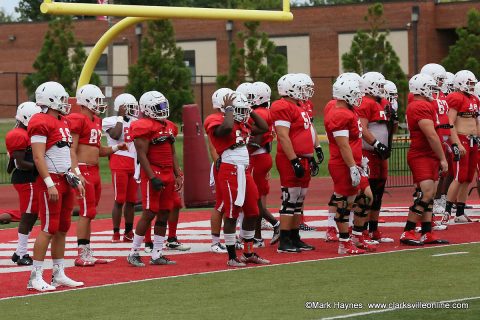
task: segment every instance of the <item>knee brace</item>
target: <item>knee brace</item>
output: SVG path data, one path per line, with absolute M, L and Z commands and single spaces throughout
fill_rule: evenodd
M 330 199 L 328 203 L 328 207 L 329 206 L 337 207 L 337 198 L 335 194 L 332 194 Z
M 347 223 L 349 222 L 350 210 L 346 208 L 338 208 L 337 206 L 337 214 L 334 219 L 335 222 L 343 223 Z
M 370 199 L 364 194 L 360 194 L 355 198 L 354 205 L 354 215 L 359 217 L 362 218 L 367 217 L 367 213 L 366 213 L 370 208 L 370 204 L 369 206 Z
M 305 197 L 308 190 L 307 188 L 301 188 L 300 193 L 300 194 L 297 199 L 295 206 L 294 214 L 301 214 L 303 211 L 303 206 Z
M 334 193 L 335 194 L 332 194 L 330 201 L 328 204 L 329 206 L 333 206 L 338 207 L 339 203 L 340 203 L 342 207 L 347 207 L 347 202 L 348 198 L 345 196 L 338 195 Z
M 422 201 L 422 198 L 417 198 L 414 202 L 414 204 L 408 209 L 418 215 L 422 215 L 426 212 L 428 211 L 429 203 L 430 202 L 426 202 Z M 419 207 L 422 209 L 417 209 L 417 207 Z
M 282 206 L 279 212 L 280 214 L 287 215 L 292 215 L 295 213 L 297 206 L 297 202 L 300 196 L 301 192 L 301 188 L 299 187 L 295 187 L 293 188 L 281 188 L 282 192 Z
M 433 199 L 428 203 L 428 207 L 424 210 L 424 214 L 431 213 L 433 210 L 433 201 L 434 203 Z

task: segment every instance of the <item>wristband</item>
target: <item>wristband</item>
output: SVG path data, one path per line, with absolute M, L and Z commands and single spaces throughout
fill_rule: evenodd
M 117 116 L 117 122 L 122 122 L 123 124 L 123 120 L 124 120 L 122 116 Z
M 45 178 L 44 177 L 44 181 L 48 189 L 49 188 L 54 187 L 55 185 L 55 184 L 50 176 L 49 176 Z
M 77 176 L 81 175 L 81 172 L 79 168 L 77 167 L 76 166 L 73 170 L 74 172 Z
M 118 151 L 119 150 L 118 145 L 115 145 L 110 148 L 112 148 L 112 152 L 114 153 Z

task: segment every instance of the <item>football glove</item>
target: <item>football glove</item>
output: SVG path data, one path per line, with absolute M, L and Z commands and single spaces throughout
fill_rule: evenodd
M 294 171 L 297 178 L 302 178 L 305 174 L 305 170 L 302 165 L 299 158 L 294 158 L 296 159 L 291 160 L 291 163 Z
M 324 154 L 321 146 L 319 144 L 316 148 L 315 146 L 315 150 L 318 160 L 318 164 L 321 164 L 324 160 Z
M 313 158 L 309 158 L 309 160 L 310 172 L 311 176 L 317 176 L 319 173 L 319 167 L 315 159 L 312 157 Z
M 151 177 L 150 181 L 154 190 L 160 191 L 161 190 L 165 187 L 165 183 L 164 185 L 163 181 L 156 177 L 152 178 Z
M 355 165 L 355 166 L 350 167 L 350 174 L 352 182 L 352 186 L 355 187 L 359 185 L 360 183 L 361 176 L 359 168 Z
M 80 178 L 76 176 L 73 172 L 69 171 L 65 173 L 65 177 L 69 185 L 73 187 L 73 188 L 77 188 L 78 186 L 81 182 Z

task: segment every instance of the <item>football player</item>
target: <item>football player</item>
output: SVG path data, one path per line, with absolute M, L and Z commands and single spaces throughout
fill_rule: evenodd
M 251 174 L 256 184 L 260 197 L 258 203 L 260 214 L 255 228 L 254 245 L 258 247 L 264 247 L 264 242 L 261 235 L 261 223 L 262 217 L 273 226 L 273 236 L 270 243 L 272 245 L 278 242 L 280 233 L 280 223 L 268 210 L 266 204 L 266 200 L 270 190 L 269 181 L 269 177 L 272 166 L 272 158 L 270 154 L 272 149 L 273 133 L 273 126 L 269 109 L 270 105 L 271 89 L 265 82 L 256 82 L 251 85 L 250 89 L 252 93 L 252 109 L 268 124 L 268 132 L 250 137 L 248 147 L 250 155 L 250 160 L 251 164 L 250 169 Z
M 313 131 L 309 116 L 300 103 L 303 97 L 302 88 L 302 79 L 296 74 L 286 74 L 279 79 L 277 85 L 281 99 L 274 102 L 271 107 L 271 114 L 278 140 L 277 148 L 276 165 L 280 175 L 282 194 L 282 205 L 280 211 L 280 241 L 277 252 L 294 253 L 316 249 L 300 239 L 299 229 L 303 205 L 311 177 L 310 170 L 310 165 L 317 162 L 313 159 L 314 147 L 312 136 Z
M 75 194 L 73 188 L 76 188 L 82 198 L 85 191 L 77 176 L 70 172 L 71 164 L 70 148 L 72 141 L 68 119 L 64 116 L 69 113 L 68 95 L 63 86 L 56 82 L 47 82 L 40 85 L 36 90 L 35 95 L 37 104 L 44 112 L 35 114 L 28 124 L 28 133 L 31 143 L 34 162 L 39 174 L 37 181 L 39 204 L 39 216 L 41 223 L 41 229 L 35 241 L 33 252 L 33 266 L 27 287 L 29 289 L 40 291 L 53 291 L 59 286 L 76 287 L 83 286 L 83 282 L 74 281 L 65 275 L 64 268 L 64 258 L 66 235 L 70 227 L 74 198 Z M 53 271 L 51 284 L 46 283 L 43 278 L 43 263 L 50 241 L 51 243 L 51 255 L 53 262 Z
M 454 80 L 455 76 L 454 74 L 450 72 L 446 72 L 446 77 L 444 83 L 444 85 L 441 89 L 442 91 L 445 95 L 446 96 L 452 92 L 454 91 Z
M 454 85 L 456 92 L 450 93 L 447 97 L 447 101 L 449 108 L 448 116 L 450 121 L 454 126 L 451 130 L 452 148 L 458 147 L 460 156 L 459 161 L 454 161 L 453 166 L 453 174 L 454 178 L 448 190 L 445 211 L 442 221 L 443 224 L 448 224 L 450 219 L 453 204 L 455 201 L 456 207 L 456 216 L 454 221 L 460 224 L 473 221 L 464 213 L 468 190 L 468 185 L 472 182 L 478 157 L 478 142 L 477 137 L 480 131 L 479 123 L 477 120 L 480 103 L 478 99 L 474 94 L 475 87 L 477 80 L 475 76 L 471 71 L 465 70 L 461 70 L 455 74 Z
M 220 191 L 224 214 L 224 234 L 228 255 L 227 265 L 233 267 L 245 267 L 246 263 L 265 264 L 271 263 L 267 260 L 263 259 L 253 252 L 253 241 L 255 230 L 255 224 L 258 218 L 258 191 L 254 181 L 248 169 L 250 163 L 247 147 L 250 134 L 262 134 L 268 131 L 268 124 L 250 108 L 246 96 L 239 92 L 235 92 L 224 97 L 223 106 L 224 118 L 210 118 L 205 121 L 204 125 L 209 138 L 221 160 L 216 183 L 216 189 Z M 242 210 L 244 215 L 239 236 L 244 240 L 244 254 L 238 259 L 235 250 L 236 236 L 235 232 L 237 220 Z M 250 115 L 255 123 L 251 126 L 247 123 Z
M 389 130 L 390 113 L 390 105 L 388 101 L 384 99 L 386 81 L 383 75 L 377 72 L 368 72 L 361 76 L 360 84 L 360 88 L 364 96 L 361 104 L 356 111 L 362 125 L 363 130 L 362 135 L 362 145 L 363 155 L 368 158 L 369 172 L 369 184 L 373 194 L 373 198 L 368 217 L 368 230 L 364 229 L 364 237 L 370 238 L 375 241 L 393 242 L 393 239 L 383 237 L 381 233 L 378 229 L 378 222 L 383 196 L 388 175 L 388 159 L 390 155 L 390 134 L 393 134 L 393 130 Z
M 102 126 L 103 130 L 107 135 L 107 140 L 108 146 L 114 146 L 124 142 L 127 143 L 128 150 L 118 150 L 108 158 L 111 171 L 114 191 L 114 203 L 112 211 L 113 233 L 112 242 L 120 242 L 120 227 L 122 211 L 125 219 L 125 229 L 123 237 L 123 242 L 133 242 L 133 234 L 134 209 L 137 198 L 137 192 L 138 184 L 134 178 L 136 162 L 136 152 L 130 132 L 131 123 L 139 117 L 139 107 L 136 99 L 132 94 L 124 93 L 116 97 L 114 104 L 114 109 L 117 113 L 117 116 L 107 117 L 102 120 Z
M 209 137 L 208 140 L 208 145 L 210 154 L 213 162 L 212 163 L 210 179 L 210 185 L 214 188 L 216 203 L 211 215 L 211 235 L 212 237 L 211 252 L 216 253 L 227 253 L 227 248 L 220 242 L 220 235 L 223 216 L 223 207 L 221 191 L 218 187 L 217 182 L 218 173 L 220 162 L 220 158 Z M 207 132 L 207 128 L 205 124 L 213 122 L 223 121 L 224 115 L 224 98 L 228 95 L 232 94 L 233 90 L 226 88 L 220 88 L 213 93 L 212 98 L 212 106 L 215 111 L 206 118 L 204 122 L 204 126 L 205 132 Z
M 16 250 L 12 257 L 12 261 L 18 265 L 32 265 L 32 259 L 28 253 L 28 237 L 38 217 L 38 194 L 35 182 L 38 174 L 34 163 L 30 140 L 27 131 L 28 124 L 33 115 L 41 112 L 41 108 L 37 106 L 34 102 L 24 102 L 18 106 L 16 114 L 16 123 L 15 128 L 11 130 L 6 134 L 5 141 L 8 154 L 10 159 L 8 164 L 7 173 L 12 173 L 11 182 L 18 194 L 19 198 L 21 218 L 18 228 L 18 242 Z
M 174 147 L 175 138 L 178 133 L 178 128 L 174 123 L 168 120 L 169 114 L 169 103 L 163 94 L 157 91 L 150 91 L 143 94 L 140 99 L 140 107 L 145 117 L 136 121 L 131 125 L 131 130 L 141 167 L 141 180 L 143 212 L 141 217 L 136 226 L 131 251 L 127 259 L 130 264 L 137 267 L 144 267 L 139 251 L 146 233 L 155 217 L 153 249 L 150 261 L 150 265 L 170 265 L 176 263 L 162 254 L 166 232 L 168 216 L 173 207 L 174 192 L 181 189 L 183 182 Z
M 403 232 L 400 238 L 400 242 L 407 245 L 417 245 L 441 243 L 449 243 L 440 239 L 432 233 L 432 220 L 433 198 L 435 191 L 435 183 L 438 179 L 439 173 L 439 168 L 442 173 L 447 172 L 448 166 L 441 142 L 435 128 L 438 123 L 438 119 L 437 108 L 431 103 L 437 93 L 434 91 L 438 90 L 437 84 L 431 76 L 424 74 L 417 74 L 410 79 L 409 84 L 410 93 L 413 94 L 413 100 L 408 104 L 406 112 L 407 123 L 410 134 L 411 143 L 407 156 L 407 161 L 413 176 L 414 183 L 420 188 L 420 192 L 409 209 L 407 221 Z M 415 228 L 418 220 L 421 220 L 421 231 L 422 235 L 419 240 L 415 234 Z
M 108 156 L 120 150 L 127 150 L 127 146 L 124 142 L 108 147 L 101 146 L 102 126 L 102 120 L 98 116 L 106 111 L 107 106 L 104 102 L 105 97 L 101 91 L 96 85 L 88 84 L 79 88 L 76 95 L 77 103 L 80 107 L 80 112 L 71 114 L 67 117 L 70 123 L 70 130 L 72 135 L 73 141 L 71 149 L 71 158 L 73 171 L 79 177 L 85 189 L 85 197 L 79 202 L 80 210 L 77 231 L 78 256 L 75 260 L 75 265 L 80 267 L 93 266 L 96 264 L 106 264 L 107 260 L 94 258 L 90 245 L 91 229 L 91 222 L 95 217 L 97 213 L 96 208 L 100 199 L 101 189 L 101 181 L 98 163 L 100 157 Z

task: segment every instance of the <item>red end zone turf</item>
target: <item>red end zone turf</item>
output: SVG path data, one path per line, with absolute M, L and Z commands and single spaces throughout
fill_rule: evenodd
M 75 232 L 76 224 L 73 223 L 67 239 L 66 260 L 67 274 L 76 280 L 85 282 L 85 286 L 89 287 L 149 279 L 216 271 L 228 269 L 226 265 L 227 255 L 210 253 L 210 211 L 190 211 L 181 213 L 180 222 L 177 235 L 179 240 L 192 246 L 191 251 L 181 252 L 164 250 L 164 254 L 176 261 L 178 265 L 162 266 L 148 266 L 149 254 L 141 253 L 147 265 L 145 268 L 136 268 L 129 265 L 126 260 L 131 244 L 127 243 L 111 243 L 111 219 L 96 220 L 92 224 L 92 246 L 96 256 L 113 260 L 109 264 L 86 268 L 73 267 L 73 260 L 77 253 Z M 327 243 L 323 240 L 327 214 L 325 208 L 309 208 L 306 212 L 307 224 L 318 227 L 318 231 L 302 232 L 303 239 L 316 247 L 315 251 L 296 254 L 280 254 L 276 252 L 276 246 L 267 245 L 272 231 L 263 231 L 263 236 L 267 244 L 266 248 L 256 249 L 257 253 L 263 257 L 271 260 L 272 264 L 280 264 L 300 261 L 315 260 L 338 257 L 337 250 L 337 243 Z M 29 295 L 36 293 L 25 290 L 31 267 L 18 267 L 9 260 L 15 249 L 17 233 L 16 229 L 0 230 L 0 298 Z M 394 238 L 395 242 L 380 244 L 377 252 L 382 252 L 408 249 L 412 247 L 399 245 L 398 239 L 402 231 L 407 209 L 403 207 L 386 207 L 380 218 L 385 219 L 385 223 L 378 225 L 386 236 Z M 441 237 L 448 240 L 452 243 L 464 243 L 480 241 L 480 222 L 461 225 L 450 225 L 447 231 L 437 232 Z M 44 279 L 51 279 L 51 260 L 48 252 L 44 274 Z M 477 209 L 467 211 L 474 218 L 479 218 L 480 211 L 476 205 Z M 29 253 L 35 236 L 38 232 L 38 227 L 35 227 L 29 243 Z

